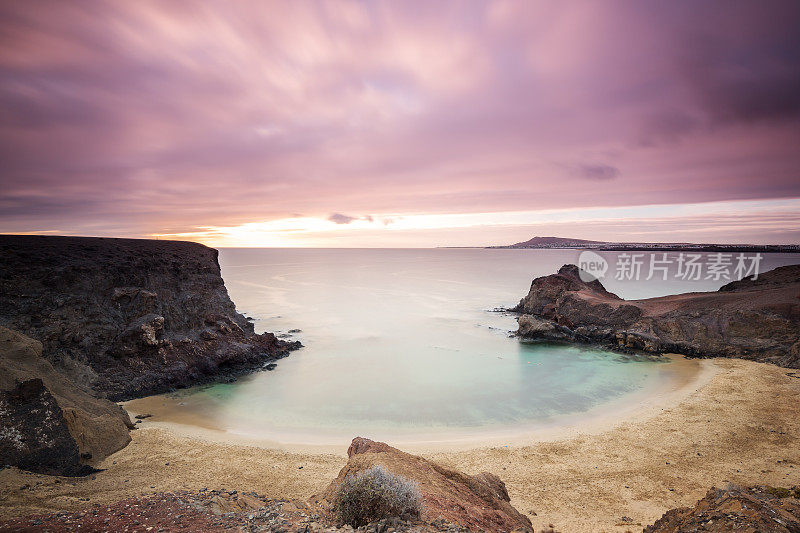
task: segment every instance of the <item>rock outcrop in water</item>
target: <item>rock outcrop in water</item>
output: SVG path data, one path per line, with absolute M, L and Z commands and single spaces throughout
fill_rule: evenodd
M 535 278 L 529 292 L 513 310 L 519 313 L 517 334 L 521 337 L 535 340 L 593 343 L 620 350 L 638 350 L 657 353 L 675 353 L 700 357 L 737 357 L 772 363 L 789 368 L 800 368 L 800 265 L 780 267 L 759 276 L 757 280 L 747 279 L 730 283 L 715 292 L 690 293 L 639 300 L 625 300 L 607 291 L 599 281 L 583 282 L 577 265 L 564 265 L 556 274 Z
M 42 358 L 42 343 L 0 326 L 0 464 L 11 465 L 37 472 L 64 475 L 79 475 L 91 470 L 88 465 L 94 464 L 130 443 L 129 429 L 134 427 L 123 408 L 107 400 L 95 398 L 56 371 L 48 361 Z
M 171 241 L 67 237 L 13 236 L 0 236 L 0 324 L 41 341 L 48 360 L 73 381 L 111 399 L 118 400 L 158 393 L 256 369 L 298 347 L 300 343 L 279 341 L 272 333 L 255 334 L 252 324 L 236 311 L 221 277 L 217 251 L 196 243 Z
M 496 532 L 533 531 L 531 521 L 512 506 L 504 483 L 496 476 L 487 472 L 472 476 L 448 469 L 419 457 L 403 452 L 384 443 L 358 437 L 352 441 L 348 451 L 348 462 L 325 492 L 324 498 L 333 502 L 338 488 L 346 476 L 367 470 L 376 465 L 381 465 L 388 471 L 417 483 L 423 502 L 422 518 L 427 522 L 441 522 L 458 525 L 471 531 L 492 531 Z

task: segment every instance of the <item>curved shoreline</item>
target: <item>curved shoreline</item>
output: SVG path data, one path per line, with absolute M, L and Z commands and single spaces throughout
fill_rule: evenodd
M 718 371 L 710 359 L 688 359 L 680 355 L 664 354 L 670 361 L 666 369 L 671 375 L 657 383 L 657 389 L 642 389 L 597 406 L 585 412 L 559 416 L 552 422 L 472 429 L 461 429 L 443 432 L 414 434 L 362 435 L 387 441 L 412 453 L 428 453 L 450 451 L 460 451 L 497 446 L 521 446 L 607 431 L 624 422 L 642 420 L 679 403 L 686 397 L 707 385 Z M 131 415 L 152 414 L 147 420 L 147 427 L 155 427 L 169 431 L 177 436 L 209 442 L 306 453 L 335 454 L 343 455 L 354 435 L 343 431 L 341 435 L 326 434 L 316 438 L 305 435 L 286 435 L 276 438 L 227 430 L 215 424 L 196 412 L 182 409 L 180 399 L 166 395 L 157 395 L 129 401 L 122 404 Z

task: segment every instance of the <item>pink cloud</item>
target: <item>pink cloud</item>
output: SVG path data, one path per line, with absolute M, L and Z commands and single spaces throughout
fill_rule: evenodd
M 71 231 L 140 234 L 271 220 L 299 212 L 325 219 L 332 213 L 450 213 L 800 197 L 800 36 L 800 9 L 793 1 L 758 4 L 644 2 L 631 4 L 501 2 L 483 3 L 372 2 L 368 3 L 247 2 L 203 4 L 143 2 L 42 3 L 7 3 L 0 6 L 0 157 L 3 162 L 0 195 L 0 232 L 43 227 Z

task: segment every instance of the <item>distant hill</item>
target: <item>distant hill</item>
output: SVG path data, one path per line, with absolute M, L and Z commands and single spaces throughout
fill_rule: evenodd
M 566 248 L 591 246 L 608 244 L 605 242 L 589 240 L 554 237 L 540 237 L 536 236 L 526 241 L 513 244 L 506 247 L 511 248 Z
M 769 252 L 796 253 L 800 252 L 800 245 L 793 244 L 787 245 L 722 244 L 668 243 L 622 242 L 597 241 L 571 238 L 555 237 L 537 237 L 510 245 L 492 246 L 486 248 L 515 249 L 591 249 L 613 251 L 638 250 L 665 251 L 743 252 Z

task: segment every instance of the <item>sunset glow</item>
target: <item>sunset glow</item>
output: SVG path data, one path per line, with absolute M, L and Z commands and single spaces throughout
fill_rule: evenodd
M 578 231 L 585 237 L 598 240 L 617 239 L 627 242 L 679 242 L 682 238 L 692 242 L 752 242 L 779 243 L 788 231 L 800 231 L 800 200 L 777 200 L 603 208 L 567 209 L 459 214 L 424 214 L 352 217 L 338 214 L 327 219 L 298 217 L 233 226 L 201 227 L 189 232 L 153 234 L 149 237 L 197 241 L 216 247 L 365 247 L 488 246 L 516 239 L 520 241 L 529 235 L 571 234 Z M 733 241 L 728 235 L 737 235 Z

